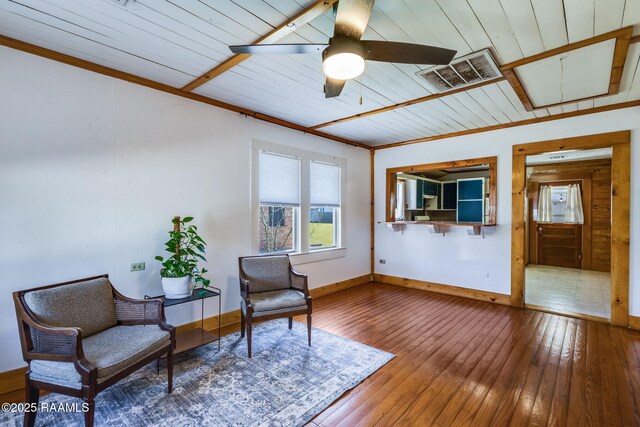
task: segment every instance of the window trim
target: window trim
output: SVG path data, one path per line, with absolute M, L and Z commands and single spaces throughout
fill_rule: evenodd
M 299 263 L 313 262 L 345 256 L 346 241 L 345 234 L 345 204 L 347 164 L 346 159 L 269 142 L 253 138 L 251 152 L 251 254 L 260 255 L 259 248 L 259 229 L 258 225 L 259 215 L 259 151 L 265 151 L 287 156 L 300 157 L 300 201 L 297 240 L 295 244 L 296 252 L 288 252 L 290 256 L 298 259 Z M 341 205 L 338 210 L 337 239 L 335 247 L 311 250 L 309 243 L 310 194 L 310 167 L 311 161 L 315 161 L 337 165 L 341 168 L 340 181 L 340 199 Z M 308 254 L 315 254 L 312 256 L 303 256 Z

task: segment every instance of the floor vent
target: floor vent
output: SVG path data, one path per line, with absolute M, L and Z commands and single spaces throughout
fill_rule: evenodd
M 498 66 L 493 59 L 489 51 L 485 49 L 453 60 L 449 65 L 432 67 L 425 70 L 418 71 L 416 74 L 424 79 L 435 91 L 441 93 L 462 87 L 471 85 L 482 81 L 491 80 L 502 76 Z

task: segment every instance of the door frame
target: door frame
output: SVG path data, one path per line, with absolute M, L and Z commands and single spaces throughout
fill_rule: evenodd
M 512 306 L 524 308 L 525 268 L 525 239 L 526 225 L 525 221 L 526 173 L 526 156 L 551 152 L 579 149 L 612 148 L 611 192 L 612 196 L 611 213 L 611 324 L 625 327 L 629 327 L 629 262 L 630 226 L 630 130 L 622 131 L 543 141 L 514 145 L 512 153 L 512 217 L 511 250 L 511 290 L 510 301 Z

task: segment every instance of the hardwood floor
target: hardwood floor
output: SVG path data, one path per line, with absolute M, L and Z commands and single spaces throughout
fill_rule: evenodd
M 640 425 L 640 332 L 594 322 L 383 284 L 361 286 L 314 300 L 314 327 L 353 339 L 395 354 L 395 358 L 312 420 L 312 426 L 499 426 L 514 425 L 625 426 Z

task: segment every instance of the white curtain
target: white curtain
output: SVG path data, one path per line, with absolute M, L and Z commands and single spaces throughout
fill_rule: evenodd
M 538 202 L 537 217 L 537 223 L 553 223 L 553 215 L 551 195 L 551 186 L 541 186 L 539 192 Z
M 398 180 L 397 184 L 396 193 L 396 206 L 395 219 L 401 221 L 405 219 L 405 181 Z
M 580 188 L 579 184 L 570 184 L 567 193 L 567 199 L 563 222 L 570 224 L 584 224 L 584 214 Z

